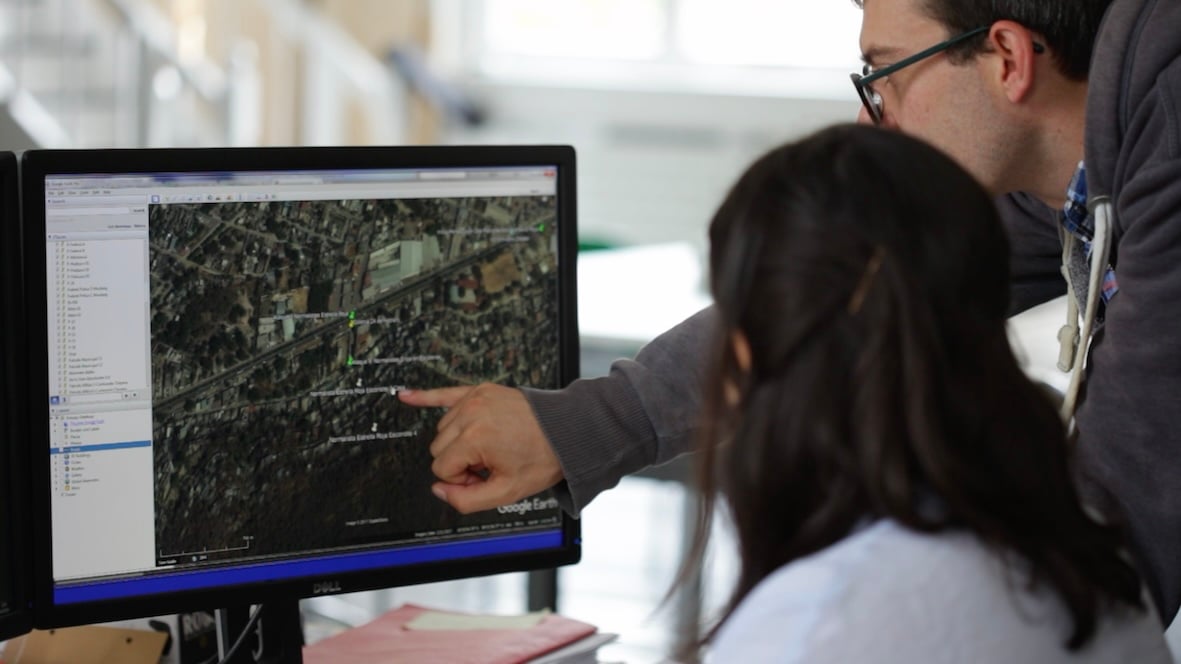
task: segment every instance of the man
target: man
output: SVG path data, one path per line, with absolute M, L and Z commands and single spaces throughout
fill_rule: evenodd
M 857 84 L 867 106 L 860 117 L 922 137 L 943 149 L 999 196 L 1014 247 L 1013 297 L 1016 312 L 1063 293 L 1060 228 L 1077 235 L 1080 251 L 1065 260 L 1070 273 L 1085 273 L 1092 227 L 1085 208 L 1085 183 L 1101 182 L 1114 208 L 1112 250 L 1103 285 L 1103 319 L 1091 343 L 1085 392 L 1076 416 L 1082 486 L 1092 499 L 1122 515 L 1129 527 L 1134 551 L 1164 622 L 1170 623 L 1181 601 L 1181 310 L 1181 32 L 1181 3 L 1159 0 L 863 0 L 861 47 L 867 67 Z M 699 404 L 700 350 L 708 341 L 712 312 L 706 309 L 658 338 L 630 361 L 618 361 L 607 377 L 578 381 L 562 391 L 517 390 L 487 385 L 403 394 L 406 404 L 448 407 L 432 447 L 437 495 L 462 511 L 473 511 L 512 501 L 554 485 L 565 508 L 575 514 L 597 494 L 634 470 L 669 460 L 691 446 Z

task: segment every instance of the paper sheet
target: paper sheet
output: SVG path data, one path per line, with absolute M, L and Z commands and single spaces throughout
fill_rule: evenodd
M 506 616 L 496 615 L 464 614 L 427 610 L 405 624 L 406 628 L 416 630 L 483 630 L 528 629 L 535 626 L 544 618 L 551 613 L 545 610 L 519 615 L 510 615 Z

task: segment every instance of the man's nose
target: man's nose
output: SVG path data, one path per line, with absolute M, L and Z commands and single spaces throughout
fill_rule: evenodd
M 874 124 L 871 118 L 867 109 L 862 105 L 859 110 L 856 120 L 858 124 L 870 125 Z

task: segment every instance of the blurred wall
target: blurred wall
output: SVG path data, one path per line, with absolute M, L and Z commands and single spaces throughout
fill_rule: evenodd
M 336 21 L 366 49 L 380 59 L 386 58 L 390 49 L 396 46 L 415 48 L 427 53 L 431 47 L 431 4 L 429 0 L 310 0 L 328 17 Z M 421 96 L 412 94 L 409 98 L 406 121 L 407 143 L 431 143 L 438 139 L 439 124 L 437 115 Z
M 384 61 L 391 47 L 409 44 L 428 49 L 431 30 L 429 0 L 308 0 L 153 0 L 175 23 L 181 56 L 207 57 L 231 71 L 236 60 L 249 59 L 256 65 L 260 88 L 258 142 L 265 145 L 292 145 L 306 143 L 309 109 L 315 109 L 315 99 L 310 106 L 305 96 L 315 93 L 307 89 L 319 57 L 335 61 L 331 51 L 339 42 L 332 35 L 346 36 L 377 61 Z M 400 130 L 410 144 L 434 141 L 437 124 L 432 109 L 420 99 L 409 95 L 403 116 L 374 120 L 365 112 L 370 102 L 362 89 L 340 88 L 341 120 L 344 124 L 340 144 L 368 144 L 374 142 L 376 121 L 401 122 Z M 317 25 L 299 26 L 301 18 L 309 18 Z

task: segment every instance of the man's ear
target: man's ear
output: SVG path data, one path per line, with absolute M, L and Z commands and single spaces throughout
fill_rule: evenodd
M 1043 41 L 1034 33 L 1019 23 L 1009 20 L 1000 20 L 992 25 L 987 37 L 991 46 L 989 50 L 992 56 L 989 60 L 993 67 L 989 73 L 1011 103 L 1023 102 L 1031 94 L 1036 80 L 1038 54 L 1044 50 Z

